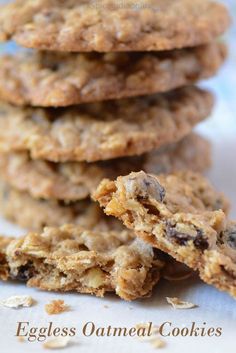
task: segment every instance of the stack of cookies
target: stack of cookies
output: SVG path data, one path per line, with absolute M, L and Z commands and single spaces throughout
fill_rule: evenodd
M 1 212 L 9 219 L 28 229 L 41 229 L 45 226 L 59 226 L 69 222 L 90 229 L 103 231 L 118 229 L 121 224 L 104 215 L 96 203 L 92 202 L 90 196 L 104 177 L 112 178 L 140 170 L 156 174 L 190 169 L 201 173 L 210 165 L 210 147 L 207 141 L 192 132 L 194 127 L 210 115 L 213 105 L 213 98 L 210 93 L 194 86 L 198 81 L 215 75 L 225 59 L 227 48 L 217 39 L 229 26 L 229 16 L 223 5 L 207 0 L 189 0 L 169 1 L 165 0 L 127 1 L 123 4 L 112 0 L 96 1 L 17 0 L 0 8 L 0 40 L 5 41 L 13 39 L 19 44 L 34 51 L 21 50 L 13 56 L 5 55 L 0 58 L 0 177 Z
M 24 280 L 28 285 L 45 290 L 74 291 L 102 296 L 111 290 L 124 299 L 131 300 L 148 296 L 161 277 L 170 278 L 173 274 L 172 269 L 181 266 L 180 277 L 187 278 L 183 271 L 197 270 L 204 281 L 236 296 L 235 241 L 235 224 L 227 220 L 228 202 L 198 173 L 203 171 L 210 165 L 210 145 L 191 130 L 210 115 L 214 100 L 210 93 L 194 86 L 198 81 L 215 75 L 225 59 L 227 49 L 217 38 L 228 28 L 229 16 L 224 6 L 209 0 L 155 0 L 118 2 L 109 0 L 97 1 L 16 0 L 0 10 L 0 39 L 4 41 L 14 39 L 18 44 L 37 51 L 20 52 L 13 56 L 3 56 L 0 60 L 0 136 L 1 208 L 6 217 L 27 228 L 40 229 L 49 225 L 41 232 L 30 233 L 20 238 L 0 237 L 0 279 Z M 91 195 L 104 208 L 105 214 L 91 199 Z

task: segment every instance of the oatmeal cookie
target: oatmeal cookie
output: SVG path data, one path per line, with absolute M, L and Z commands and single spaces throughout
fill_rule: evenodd
M 120 232 L 93 232 L 74 225 L 65 225 L 59 228 L 45 228 L 42 234 L 31 233 L 24 237 L 13 240 L 3 252 L 9 267 L 9 277 L 17 280 L 26 281 L 28 286 L 50 291 L 75 291 L 81 293 L 94 294 L 102 298 L 106 292 L 114 292 L 123 299 L 130 300 L 148 296 L 159 279 L 161 270 L 164 265 L 157 252 L 150 246 L 138 239 L 134 239 L 127 230 Z
M 213 98 L 209 92 L 193 87 L 185 87 L 168 93 L 145 97 L 96 103 L 61 109 L 17 108 L 4 103 L 0 104 L 0 152 L 19 151 L 29 151 L 32 159 L 46 159 L 54 162 L 81 161 L 91 162 L 119 157 L 138 155 L 178 141 L 188 134 L 197 123 L 204 119 L 210 114 L 213 104 Z
M 89 51 L 107 52 L 118 51 L 135 51 L 166 50 L 191 46 L 208 43 L 221 34 L 228 28 L 230 22 L 229 15 L 224 5 L 210 0 L 146 0 L 139 2 L 126 0 L 124 6 L 112 0 L 97 1 L 89 0 L 78 1 L 74 0 L 61 1 L 51 0 L 15 0 L 14 2 L 0 8 L 0 40 L 4 41 L 12 39 L 21 45 L 27 47 L 47 50 L 84 52 Z
M 223 210 L 219 209 L 218 194 L 209 184 L 208 193 L 212 193 L 212 199 L 205 196 L 201 185 L 207 182 L 195 175 L 185 177 L 183 173 L 174 175 L 160 176 L 149 175 L 143 172 L 139 172 L 123 177 L 119 177 L 115 182 L 107 180 L 103 181 L 94 196 L 104 208 L 107 215 L 112 215 L 122 220 L 126 226 L 134 231 L 138 237 L 142 238 L 147 243 L 167 253 L 179 261 L 198 271 L 202 279 L 207 283 L 227 292 L 236 298 L 236 223 L 229 222 Z M 214 198 L 216 204 L 210 205 Z M 188 182 L 189 178 L 193 181 Z
M 33 198 L 52 199 L 70 201 L 77 201 L 87 198 L 96 188 L 103 178 L 115 178 L 120 175 L 125 175 L 133 171 L 137 171 L 142 170 L 156 174 L 163 173 L 168 173 L 177 170 L 181 170 L 188 169 L 201 172 L 208 168 L 211 163 L 211 153 L 210 144 L 204 139 L 197 135 L 192 133 L 181 141 L 162 150 L 155 151 L 138 157 L 130 157 L 102 162 L 88 163 L 78 162 L 56 163 L 39 160 L 32 160 L 27 153 L 0 154 L 0 174 L 2 179 L 15 189 L 28 192 Z
M 215 42 L 210 44 L 194 48 L 158 53 L 110 53 L 106 54 L 90 53 L 69 54 L 49 52 L 21 53 L 13 56 L 7 55 L 0 57 L 0 99 L 15 105 L 25 105 L 51 107 L 67 106 L 76 104 L 143 95 L 168 91 L 175 88 L 192 84 L 201 79 L 213 76 L 221 66 L 226 56 L 226 48 L 224 44 Z
M 6 237 L 1 237 L 0 235 L 0 279 L 3 280 L 7 280 L 9 276 L 9 271 L 10 271 L 8 263 L 6 257 L 6 250 L 8 246 L 10 243 L 14 238 Z
M 77 224 L 88 229 L 107 231 L 111 229 L 115 230 L 119 230 L 123 229 L 122 224 L 111 217 L 106 217 L 95 203 L 91 202 L 89 199 L 68 204 L 66 202 L 53 200 L 48 201 L 39 199 L 32 198 L 28 193 L 17 191 L 1 181 L 0 186 L 0 211 L 4 217 L 24 228 L 31 230 L 41 231 L 46 226 L 60 226 L 69 223 Z

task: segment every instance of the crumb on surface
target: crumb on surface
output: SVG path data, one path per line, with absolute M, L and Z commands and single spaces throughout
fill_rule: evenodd
M 69 307 L 64 302 L 64 300 L 52 300 L 51 302 L 45 305 L 45 311 L 46 311 L 48 315 L 53 315 L 61 313 L 67 311 Z
M 166 297 L 167 302 L 172 305 L 173 308 L 176 309 L 189 309 L 197 307 L 197 305 L 186 301 L 183 301 L 176 297 L 170 298 L 172 297 Z

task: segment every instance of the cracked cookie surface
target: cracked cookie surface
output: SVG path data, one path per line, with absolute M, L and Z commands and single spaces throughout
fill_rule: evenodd
M 207 283 L 227 292 L 236 298 L 236 248 L 235 243 L 236 223 L 228 221 L 222 202 L 219 202 L 219 194 L 207 182 L 204 178 L 197 175 L 186 173 L 164 176 L 149 175 L 143 172 L 139 172 L 123 177 L 119 177 L 115 182 L 107 180 L 103 181 L 94 196 L 104 208 L 107 215 L 112 215 L 122 220 L 125 225 L 132 230 L 147 243 L 169 254 L 179 261 L 198 271 L 201 278 Z
M 188 169 L 201 172 L 207 169 L 211 163 L 211 150 L 209 142 L 197 135 L 192 133 L 179 142 L 161 150 L 155 151 L 139 157 L 132 157 L 93 163 L 74 162 L 62 163 L 56 163 L 39 160 L 32 160 L 27 153 L 22 153 L 0 154 L 0 170 L 1 178 L 12 187 L 20 191 L 28 192 L 33 198 L 52 199 L 70 201 L 76 201 L 84 199 L 90 196 L 103 178 L 108 178 L 113 179 L 120 175 L 125 175 L 133 171 L 143 170 L 149 173 L 159 174 Z
M 196 124 L 204 119 L 210 114 L 213 104 L 213 98 L 209 92 L 193 87 L 185 87 L 168 93 L 145 97 L 82 105 L 65 109 L 17 108 L 1 102 L 0 109 L 0 152 L 21 151 L 28 151 L 33 159 L 45 159 L 55 162 L 78 161 L 85 161 L 90 162 L 126 156 L 139 155 L 180 140 L 189 133 Z
M 60 51 L 75 51 L 79 52 L 88 51 L 110 52 L 115 51 L 137 51 L 166 50 L 191 46 L 208 43 L 221 34 L 228 28 L 230 22 L 229 15 L 224 5 L 208 0 L 180 0 L 176 1 L 170 0 L 142 0 L 138 7 L 136 2 L 129 0 L 125 2 L 125 6 L 121 6 L 112 0 L 107 0 L 100 2 L 68 0 L 61 2 L 53 0 L 17 0 L 12 3 L 1 7 L 0 12 L 0 41 L 13 39 L 22 46 L 33 48 Z
M 222 64 L 226 56 L 226 48 L 224 44 L 216 42 L 208 45 L 192 48 L 160 53 L 110 53 L 106 54 L 90 53 L 69 54 L 48 52 L 26 53 L 19 53 L 13 56 L 7 55 L 0 57 L 0 99 L 14 105 L 49 106 L 55 107 L 114 99 L 151 94 L 168 91 L 181 86 L 185 86 L 214 75 Z
M 132 300 L 148 296 L 159 279 L 161 270 L 164 265 L 157 252 L 150 246 L 138 239 L 133 239 L 128 231 L 118 232 L 93 232 L 74 225 L 65 225 L 59 228 L 45 228 L 41 234 L 31 233 L 24 237 L 10 241 L 6 247 L 5 243 L 8 239 L 1 238 L 0 243 L 5 245 L 0 250 L 5 257 L 5 262 L 9 265 L 8 274 L 9 278 L 26 282 L 28 286 L 50 291 L 75 291 L 81 293 L 94 294 L 102 298 L 106 292 L 114 292 L 124 300 Z M 0 276 L 2 271 L 0 263 Z M 6 280 L 6 275 L 1 278 Z

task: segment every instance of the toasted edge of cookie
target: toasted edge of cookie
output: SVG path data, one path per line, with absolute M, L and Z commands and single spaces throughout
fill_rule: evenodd
M 118 231 L 123 229 L 123 225 L 111 217 L 108 217 L 104 215 L 96 204 L 88 199 L 70 203 L 62 202 L 64 201 L 49 200 L 35 199 L 25 192 L 21 192 L 14 189 L 4 182 L 0 181 L 0 211 L 3 216 L 10 221 L 24 228 L 34 231 L 40 231 L 47 226 L 61 226 L 70 223 L 76 224 L 87 229 L 92 229 L 101 231 L 114 230 Z
M 178 143 L 169 146 L 159 151 L 154 151 L 139 157 L 131 157 L 104 162 L 90 163 L 75 162 L 67 163 L 54 163 L 41 160 L 32 160 L 27 153 L 20 153 L 0 154 L 0 168 L 1 178 L 12 187 L 22 192 L 26 192 L 35 198 L 63 200 L 69 202 L 73 202 L 87 198 L 91 195 L 103 178 L 115 178 L 120 175 L 125 175 L 133 171 L 145 170 L 148 173 L 160 174 L 161 173 L 170 173 L 177 170 L 183 170 L 188 169 L 199 172 L 205 171 L 211 164 L 211 152 L 210 143 L 199 135 L 192 133 Z
M 208 78 L 216 74 L 226 58 L 227 53 L 226 46 L 218 41 L 199 47 L 159 53 L 154 52 L 144 53 L 116 53 L 100 54 L 96 53 L 64 54 L 51 52 L 21 53 L 13 56 L 7 55 L 0 57 L 0 100 L 8 102 L 14 105 L 23 105 L 51 107 L 60 107 L 78 104 L 145 95 L 164 92 L 183 86 L 193 84 L 202 79 Z
M 190 133 L 195 125 L 209 116 L 213 106 L 213 96 L 207 91 L 194 87 L 185 87 L 168 93 L 145 97 L 76 106 L 68 109 L 48 109 L 18 108 L 2 103 L 0 107 L 0 120 L 0 152 L 28 151 L 33 159 L 46 159 L 54 162 L 83 161 L 91 162 L 108 159 L 138 155 L 157 149 L 180 140 Z

